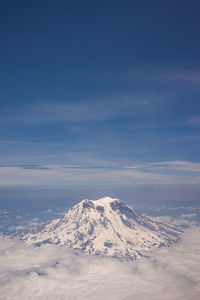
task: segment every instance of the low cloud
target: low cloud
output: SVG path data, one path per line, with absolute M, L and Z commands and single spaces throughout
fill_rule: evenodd
M 89 299 L 96 300 L 100 299 L 133 300 L 131 299 L 140 300 L 148 299 L 157 300 L 167 300 L 171 299 L 176 300 L 198 300 L 200 291 L 200 273 L 199 269 L 200 261 L 200 228 L 196 227 L 191 230 L 186 231 L 179 242 L 170 247 L 161 248 L 153 252 L 150 258 L 143 258 L 136 261 L 121 261 L 117 259 L 94 256 L 87 256 L 75 251 L 54 245 L 46 245 L 36 248 L 28 246 L 21 241 L 11 239 L 4 236 L 0 236 L 0 297 L 5 300 L 44 299 L 76 300 Z
M 181 214 L 179 217 L 175 218 L 171 217 L 167 215 L 162 216 L 150 217 L 152 220 L 157 221 L 162 223 L 171 224 L 175 226 L 182 227 L 194 228 L 198 225 L 198 221 L 195 221 L 194 218 L 197 217 L 197 214 L 187 213 L 189 214 Z

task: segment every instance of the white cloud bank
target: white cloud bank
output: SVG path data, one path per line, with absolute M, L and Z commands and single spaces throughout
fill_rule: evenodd
M 200 228 L 194 228 L 189 230 L 183 235 L 183 239 L 176 244 L 168 248 L 161 248 L 152 253 L 151 258 L 130 262 L 122 262 L 116 259 L 93 256 L 75 255 L 73 251 L 56 246 L 46 245 L 36 248 L 26 246 L 23 242 L 12 240 L 7 237 L 0 236 L 0 299 L 8 300 L 13 299 L 18 300 L 31 299 L 50 300 L 76 300 L 89 299 L 96 300 L 100 299 L 141 300 L 145 299 L 154 300 L 167 300 L 171 299 L 176 300 L 195 300 L 199 299 L 200 289 Z

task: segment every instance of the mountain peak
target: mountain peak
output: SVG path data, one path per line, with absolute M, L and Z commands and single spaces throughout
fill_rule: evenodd
M 108 197 L 99 198 L 101 199 L 93 200 L 85 199 L 80 202 L 81 203 L 88 203 L 92 202 L 91 206 L 93 204 L 94 206 L 99 205 L 107 206 L 111 203 L 115 201 L 120 201 L 120 200 L 116 198 L 112 198 L 107 196 Z
M 101 198 L 96 200 L 92 200 L 94 204 L 99 205 L 99 204 L 106 205 L 109 203 L 113 202 L 114 201 L 121 201 L 117 198 L 114 198 L 106 196 L 106 197 Z
M 52 243 L 74 248 L 78 248 L 89 254 L 99 254 L 111 256 L 136 258 L 140 256 L 146 255 L 148 251 L 154 248 L 162 246 L 166 246 L 177 239 L 177 235 L 178 231 L 174 227 L 155 222 L 138 214 L 131 206 L 125 204 L 116 198 L 105 197 L 97 200 L 91 200 L 85 199 L 73 207 L 60 219 L 54 220 L 45 226 L 43 230 L 37 233 L 28 235 L 26 239 L 29 244 L 34 244 L 38 246 L 44 243 Z
M 95 200 L 91 200 L 85 199 L 78 204 L 78 205 L 82 205 L 83 209 L 93 209 L 103 213 L 106 209 L 107 210 L 111 208 L 111 203 L 118 202 L 120 202 L 120 200 L 116 198 L 106 197 Z

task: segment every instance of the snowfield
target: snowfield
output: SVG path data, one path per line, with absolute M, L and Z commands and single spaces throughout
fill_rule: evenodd
M 180 232 L 176 227 L 160 223 L 140 215 L 130 206 L 125 204 L 116 198 L 105 197 L 97 200 L 84 200 L 70 209 L 62 218 L 54 220 L 47 224 L 43 230 L 36 233 L 31 233 L 23 237 L 29 245 L 41 246 L 43 244 L 55 244 L 79 249 L 88 254 L 102 255 L 135 259 L 142 256 L 146 256 L 150 250 L 164 246 L 168 246 L 173 242 L 177 240 Z

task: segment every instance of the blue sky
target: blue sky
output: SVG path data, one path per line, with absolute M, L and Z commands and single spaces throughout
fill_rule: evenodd
M 0 116 L 0 185 L 27 185 L 110 184 L 167 183 L 200 184 L 200 70 L 199 1 L 155 1 L 72 1 L 5 1 L 1 3 L 0 18 L 0 66 L 0 99 L 1 103 Z

